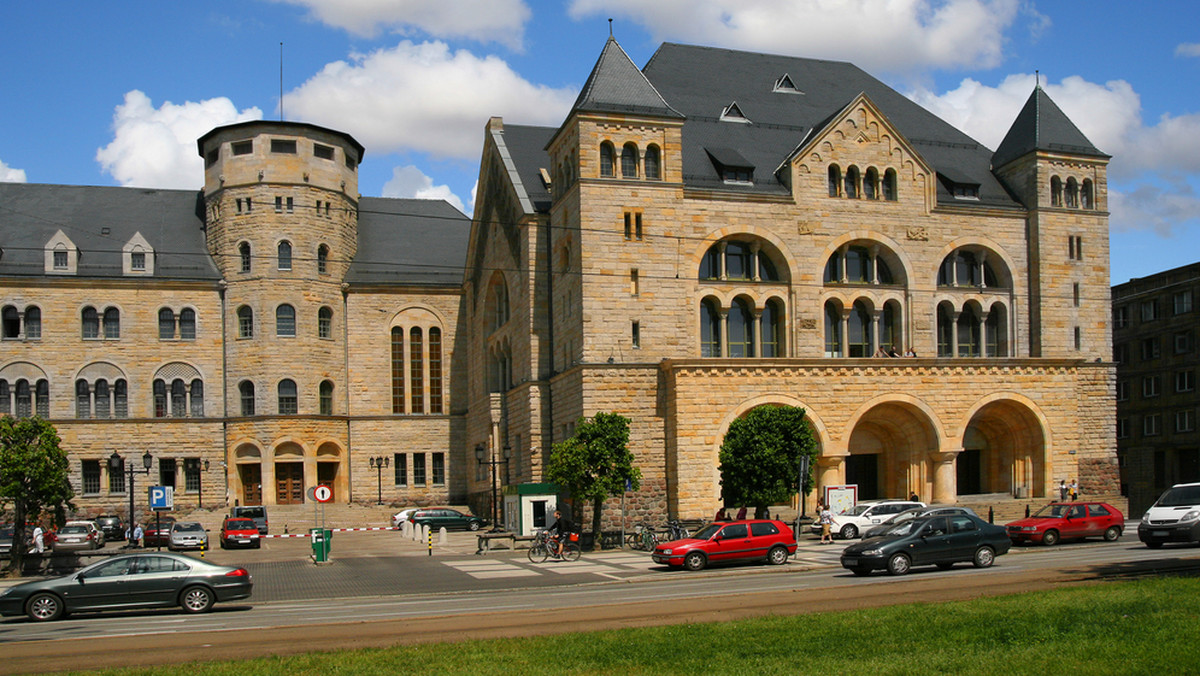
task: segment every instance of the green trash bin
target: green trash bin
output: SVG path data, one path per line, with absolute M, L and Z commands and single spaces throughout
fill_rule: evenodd
M 332 531 L 328 529 L 314 528 L 310 530 L 310 536 L 314 561 L 318 563 L 328 562 L 331 548 Z

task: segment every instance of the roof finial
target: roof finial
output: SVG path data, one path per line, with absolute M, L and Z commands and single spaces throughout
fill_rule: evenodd
M 1040 88 L 1040 71 L 1036 69 L 1035 70 L 1035 90 Z
M 610 18 L 608 20 L 610 32 L 610 38 L 614 37 L 613 36 L 613 28 L 612 23 L 613 25 L 613 20 L 614 19 Z

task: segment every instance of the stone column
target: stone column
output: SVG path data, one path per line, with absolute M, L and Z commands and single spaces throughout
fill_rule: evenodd
M 720 340 L 720 352 L 719 357 L 729 357 L 728 336 L 728 318 L 729 308 L 722 308 L 719 310 Z
M 762 331 L 761 320 L 762 312 L 762 308 L 758 308 L 753 311 L 752 331 L 753 329 L 752 346 L 753 352 L 752 357 L 762 357 L 762 352 L 761 339 Z
M 951 331 L 951 357 L 956 359 L 959 355 L 959 351 L 958 347 L 959 343 L 958 338 L 958 321 L 961 314 L 960 310 L 955 310 L 950 313 Z
M 955 459 L 961 450 L 947 451 L 933 454 L 933 459 L 936 464 L 934 470 L 933 493 L 933 503 L 942 504 L 955 504 L 957 500 L 956 471 Z
M 822 489 L 826 486 L 843 484 L 845 481 L 844 469 L 845 455 L 835 455 L 829 456 L 823 455 L 816 458 L 817 465 L 816 472 L 816 482 L 818 490 Z

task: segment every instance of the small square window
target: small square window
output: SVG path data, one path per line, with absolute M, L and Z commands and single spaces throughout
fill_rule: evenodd
M 232 153 L 234 156 L 247 155 L 252 154 L 253 150 L 253 142 L 249 140 L 245 141 L 241 141 L 232 143 Z
M 1184 290 L 1174 294 L 1173 300 L 1174 314 L 1178 315 L 1188 313 L 1192 311 L 1192 294 L 1190 290 Z
M 144 252 L 131 252 L 130 264 L 131 270 L 140 271 L 145 271 L 146 267 L 146 260 Z
M 57 270 L 65 270 L 69 268 L 69 255 L 67 251 L 63 250 L 55 250 L 53 253 L 53 267 Z
M 334 160 L 334 148 L 320 144 L 314 144 L 314 156 L 321 159 L 330 160 Z
M 292 154 L 297 154 L 297 144 L 295 140 L 279 139 L 271 139 L 271 153 Z

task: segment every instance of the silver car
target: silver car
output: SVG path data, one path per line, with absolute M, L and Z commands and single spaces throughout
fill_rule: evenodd
M 201 523 L 195 522 L 175 522 L 169 533 L 167 545 L 169 550 L 176 551 L 188 549 L 202 549 L 207 550 L 209 546 L 208 534 Z
M 56 537 L 51 546 L 56 551 L 79 550 L 95 550 L 103 547 L 105 543 L 104 535 L 94 522 L 84 521 L 70 521 L 56 533 Z

